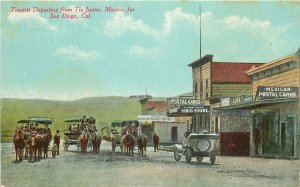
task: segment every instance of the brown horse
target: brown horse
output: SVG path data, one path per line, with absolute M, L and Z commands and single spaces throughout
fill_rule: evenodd
M 159 136 L 155 134 L 154 134 L 152 138 L 153 139 L 154 151 L 154 152 L 158 151 L 159 140 Z
M 24 149 L 26 144 L 24 135 L 22 131 L 18 129 L 17 129 L 13 138 L 13 140 L 15 148 L 16 155 L 15 162 L 19 161 L 22 162 L 23 155 Z
M 37 157 L 38 147 L 36 141 L 37 141 L 35 135 L 32 135 L 32 137 L 31 135 L 27 141 L 29 148 L 29 160 L 27 161 L 31 162 L 33 158 L 34 155 L 34 161 L 37 161 Z M 38 158 L 39 160 L 39 157 Z
M 51 138 L 51 134 L 47 132 L 42 134 L 37 134 L 36 137 L 36 141 L 38 152 L 39 159 L 42 155 L 42 149 L 44 152 L 43 158 L 44 156 L 44 158 L 48 158 L 48 149 L 50 144 Z
M 82 133 L 79 138 L 79 142 L 81 150 L 81 153 L 86 154 L 87 154 L 87 149 L 88 139 L 88 135 L 84 133 Z
M 135 141 L 135 137 L 131 134 L 126 134 L 128 135 L 124 135 L 122 139 L 122 144 L 125 152 L 125 148 L 127 153 L 129 155 L 130 155 L 130 151 L 132 156 L 133 156 L 133 153 Z
M 141 156 L 146 156 L 146 151 L 147 143 L 148 139 L 147 141 L 147 136 L 143 135 L 139 135 L 141 136 L 138 136 L 137 141 L 138 145 L 138 149 Z
M 98 133 L 95 132 L 93 133 L 91 139 L 92 137 L 93 152 L 97 154 L 99 154 L 100 150 L 100 145 L 102 140 L 102 136 Z

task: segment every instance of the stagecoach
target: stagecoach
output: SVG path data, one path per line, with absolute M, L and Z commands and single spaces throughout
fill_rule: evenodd
M 81 120 L 79 119 L 67 119 L 69 120 L 65 120 L 64 123 L 65 128 L 64 131 L 63 146 L 65 151 L 68 151 L 70 145 L 74 145 L 78 146 L 78 139 L 81 134 L 80 127 Z
M 211 164 L 214 164 L 216 160 L 216 157 L 218 153 L 219 149 L 219 135 L 217 134 L 191 134 L 183 141 L 182 145 L 176 146 L 176 148 L 174 152 L 174 159 L 178 162 L 183 154 L 186 158 L 186 162 L 190 164 L 192 157 L 196 157 L 197 161 L 201 162 L 204 156 L 205 157 L 210 157 L 210 160 Z
M 53 125 L 54 120 L 53 118 L 45 117 L 30 117 L 27 119 L 25 119 L 17 121 L 17 128 L 23 132 L 25 136 L 26 142 L 29 138 L 29 137 L 37 133 L 39 134 L 50 133 L 51 136 L 52 123 Z M 29 148 L 27 144 L 26 143 L 25 152 L 25 157 L 27 157 L 29 152 L 28 148 Z M 52 152 L 52 155 L 56 154 Z M 48 149 L 47 152 L 49 149 L 48 147 Z
M 79 146 L 78 140 L 83 131 L 84 132 L 88 135 L 89 139 L 88 145 L 90 148 L 91 150 L 92 146 L 91 138 L 91 133 L 95 132 L 96 130 L 96 120 L 93 118 L 92 117 L 88 119 L 84 116 L 83 118 L 77 119 L 68 119 L 64 121 L 64 127 L 65 125 L 64 133 L 64 137 L 63 146 L 65 151 L 68 151 L 70 145 L 76 145 L 79 152 Z
M 111 139 L 110 137 L 112 144 L 112 151 L 115 152 L 116 147 L 119 146 L 120 146 L 121 150 L 122 150 L 121 146 L 122 142 L 122 138 L 125 133 L 124 130 L 128 125 L 133 125 L 131 126 L 137 127 L 139 124 L 140 123 L 136 120 L 129 120 L 125 121 L 115 121 L 111 123 L 111 129 L 112 127 L 111 134 Z

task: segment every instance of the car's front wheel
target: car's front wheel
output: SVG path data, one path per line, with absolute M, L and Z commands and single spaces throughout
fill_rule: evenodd
M 186 150 L 186 162 L 189 163 L 191 162 L 192 154 L 192 150 L 188 148 Z
M 174 153 L 174 158 L 176 161 L 180 161 L 181 157 L 181 155 L 179 151 L 180 150 L 175 150 Z

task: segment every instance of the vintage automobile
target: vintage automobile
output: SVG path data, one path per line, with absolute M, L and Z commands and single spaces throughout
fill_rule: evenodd
M 178 161 L 180 160 L 182 155 L 185 155 L 186 159 L 186 162 L 190 164 L 192 157 L 196 157 L 197 161 L 201 162 L 203 159 L 203 157 L 210 157 L 210 160 L 211 164 L 214 164 L 216 160 L 216 157 L 218 153 L 219 149 L 219 135 L 217 134 L 191 134 L 183 141 L 182 145 L 175 146 L 177 147 L 176 148 L 174 152 L 174 158 L 177 162 Z

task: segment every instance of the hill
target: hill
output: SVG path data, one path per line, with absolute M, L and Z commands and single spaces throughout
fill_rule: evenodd
M 137 117 L 140 113 L 141 108 L 140 103 L 136 100 L 130 100 L 126 97 L 111 96 L 107 97 L 98 97 L 88 98 L 72 101 L 58 101 L 35 99 L 1 99 L 1 142 L 11 141 L 18 120 L 24 119 L 28 119 L 28 117 L 36 116 L 49 117 L 54 118 L 54 124 L 52 128 L 52 134 L 58 129 L 61 131 L 66 128 L 63 122 L 65 119 L 80 118 L 84 115 L 88 117 L 93 116 L 97 121 L 97 128 L 101 128 L 111 123 L 111 121 L 120 120 L 137 119 Z

